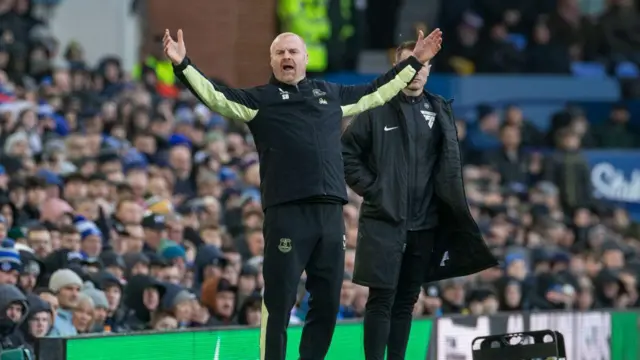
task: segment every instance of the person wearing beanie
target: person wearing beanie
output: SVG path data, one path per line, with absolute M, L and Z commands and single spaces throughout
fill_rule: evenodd
M 118 254 L 113 251 L 105 251 L 100 254 L 100 258 L 103 264 L 105 270 L 109 272 L 119 279 L 124 279 L 124 277 L 126 266 L 125 262 L 122 256 Z
M 128 280 L 131 276 L 140 275 L 149 275 L 149 270 L 150 260 L 148 256 L 141 252 L 139 253 L 128 253 L 122 256 L 124 260 L 126 267 L 125 276 Z
M 142 220 L 142 224 L 144 231 L 144 235 L 145 243 L 143 248 L 145 253 L 157 252 L 161 247 L 162 239 L 166 238 L 167 234 L 165 223 L 165 215 L 155 214 L 151 212 L 147 212 Z
M 72 322 L 72 312 L 78 304 L 78 298 L 83 282 L 79 275 L 69 269 L 61 269 L 54 272 L 49 279 L 49 290 L 58 297 L 59 306 L 51 333 L 52 336 L 70 336 L 77 335 L 77 331 Z
M 96 289 L 92 282 L 86 281 L 83 286 L 81 293 L 87 295 L 92 299 L 94 306 L 94 310 L 93 327 L 92 332 L 110 332 L 109 328 L 105 326 L 105 321 L 108 315 L 109 304 L 106 296 L 104 292 L 100 290 Z
M 170 312 L 178 321 L 181 328 L 190 326 L 192 317 L 192 302 L 196 299 L 195 295 L 180 286 L 172 284 L 165 284 L 166 291 L 161 301 L 161 309 Z
M 7 284 L 16 285 L 18 280 L 18 276 L 22 269 L 22 263 L 19 252 L 14 248 L 1 247 L 0 250 L 0 284 Z
M 89 258 L 98 257 L 102 251 L 103 235 L 101 231 L 95 223 L 78 216 L 74 222 L 76 228 L 80 234 L 81 239 L 81 243 L 80 245 L 82 253 Z
M 40 275 L 42 271 L 42 267 L 40 261 L 36 258 L 35 254 L 25 250 L 20 250 L 19 252 L 23 265 L 19 277 L 18 285 L 21 290 L 26 294 L 31 293 L 35 287 Z
M 186 252 L 183 246 L 179 245 L 172 241 L 160 250 L 160 255 L 169 263 L 175 266 L 179 269 L 181 276 L 182 277 L 186 268 Z
M 98 257 L 102 250 L 103 239 L 103 235 L 99 228 L 92 222 L 88 222 L 77 225 L 79 231 L 81 235 L 81 252 L 87 257 Z
M 216 288 L 215 307 L 212 314 L 217 321 L 216 325 L 233 325 L 238 323 L 235 317 L 237 287 L 229 282 L 227 279 L 221 278 L 218 283 Z

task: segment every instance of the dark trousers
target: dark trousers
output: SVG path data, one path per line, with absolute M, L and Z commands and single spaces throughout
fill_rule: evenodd
M 292 308 L 295 304 L 302 272 L 306 271 L 306 290 L 310 293 L 309 308 L 302 334 L 299 351 L 301 360 L 324 359 L 332 339 L 339 307 L 340 294 L 344 273 L 344 251 L 346 246 L 342 205 L 329 203 L 293 203 L 268 208 L 265 213 L 264 227 L 265 243 L 263 270 L 265 284 L 264 289 L 261 331 L 261 360 L 284 360 L 287 346 L 287 329 Z
M 408 232 L 406 246 L 402 261 L 398 283 L 395 289 L 370 288 L 364 319 L 364 348 L 366 360 L 383 360 L 387 348 L 387 360 L 404 360 L 410 331 L 413 308 L 419 296 L 429 258 L 433 248 L 435 232 L 430 230 Z

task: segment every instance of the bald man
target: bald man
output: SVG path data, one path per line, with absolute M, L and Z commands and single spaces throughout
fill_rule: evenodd
M 437 29 L 425 38 L 422 32 L 412 55 L 369 84 L 348 86 L 306 78 L 307 53 L 304 41 L 294 33 L 283 33 L 276 37 L 270 48 L 270 62 L 273 74 L 268 84 L 247 89 L 232 89 L 210 81 L 198 71 L 186 56 L 183 32 L 179 30 L 175 41 L 167 30 L 164 37 L 164 51 L 173 63 L 176 75 L 202 103 L 225 117 L 246 123 L 253 135 L 259 156 L 262 204 L 265 213 L 264 226 L 264 284 L 261 341 L 261 360 L 285 360 L 286 332 L 302 272 L 307 271 L 306 288 L 311 296 L 299 350 L 301 360 L 324 359 L 330 345 L 340 304 L 340 292 L 343 278 L 346 243 L 342 213 L 342 205 L 348 203 L 341 152 L 341 119 L 383 105 L 409 84 L 424 64 L 434 57 L 441 47 L 442 33 Z

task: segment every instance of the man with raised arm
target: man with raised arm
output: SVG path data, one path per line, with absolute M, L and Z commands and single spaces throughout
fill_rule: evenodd
M 183 31 L 179 30 L 175 41 L 167 29 L 163 40 L 165 53 L 173 63 L 176 75 L 202 103 L 227 118 L 246 122 L 254 138 L 259 155 L 262 203 L 265 212 L 264 227 L 264 288 L 261 337 L 261 360 L 285 360 L 286 330 L 302 272 L 307 271 L 306 287 L 310 294 L 309 306 L 299 350 L 301 360 L 325 359 L 335 328 L 344 269 L 344 251 L 346 247 L 342 207 L 347 201 L 347 197 L 341 149 L 341 123 L 343 118 L 383 105 L 409 84 L 424 65 L 441 49 L 442 33 L 438 28 L 425 38 L 421 31 L 412 55 L 369 84 L 348 86 L 306 78 L 307 53 L 304 41 L 296 34 L 284 33 L 277 36 L 270 47 L 270 59 L 273 75 L 267 84 L 247 89 L 234 89 L 211 82 L 187 59 Z

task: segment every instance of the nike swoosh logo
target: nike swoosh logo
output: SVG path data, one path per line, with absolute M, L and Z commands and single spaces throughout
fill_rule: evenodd
M 384 129 L 384 131 L 390 131 L 398 128 L 397 126 L 395 127 L 389 127 L 385 126 Z

